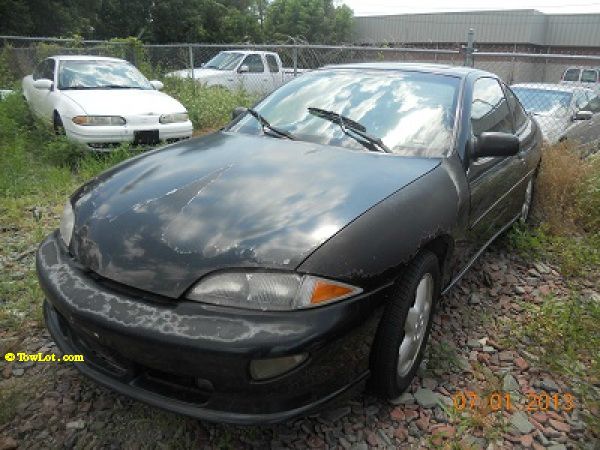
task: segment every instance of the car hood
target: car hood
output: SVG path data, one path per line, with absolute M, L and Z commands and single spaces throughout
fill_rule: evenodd
M 144 90 L 140 89 L 102 89 L 100 90 L 68 90 L 62 91 L 62 94 L 76 103 L 83 109 L 86 114 L 93 115 L 112 115 L 127 116 L 145 114 L 162 114 L 180 112 L 186 111 L 182 104 L 168 95 L 153 89 Z
M 206 272 L 231 267 L 262 267 L 292 270 L 329 238 L 378 202 L 435 168 L 440 160 L 403 157 L 366 151 L 353 151 L 341 148 L 268 137 L 221 132 L 156 150 L 128 161 L 102 174 L 75 193 L 72 199 L 76 216 L 71 250 L 80 263 L 102 276 L 127 285 L 170 297 L 178 297 Z

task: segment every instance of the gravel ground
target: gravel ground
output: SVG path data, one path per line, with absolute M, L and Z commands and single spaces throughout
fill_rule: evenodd
M 410 390 L 392 404 L 367 394 L 361 394 L 336 409 L 274 426 L 235 427 L 206 423 L 158 410 L 116 394 L 83 377 L 68 363 L 0 363 L 0 390 L 3 394 L 0 413 L 0 445 L 0 450 L 16 448 L 132 448 L 340 448 L 365 449 L 373 447 L 398 448 L 505 448 L 600 449 L 600 430 L 592 428 L 586 417 L 600 415 L 596 404 L 585 411 L 574 380 L 544 370 L 539 358 L 545 351 L 516 338 L 528 319 L 527 306 L 541 304 L 551 294 L 561 297 L 569 294 L 568 282 L 554 268 L 543 263 L 528 263 L 509 253 L 502 243 L 497 243 L 480 259 L 476 266 L 446 297 L 436 316 L 426 358 Z M 0 351 L 58 352 L 47 332 L 36 320 L 18 329 L 0 330 Z M 460 413 L 452 400 L 458 392 L 474 391 L 483 401 L 494 391 L 510 392 L 512 408 L 494 412 L 481 401 L 472 410 L 469 405 Z M 528 393 L 543 391 L 563 396 L 572 392 L 574 409 L 567 413 L 563 408 L 526 412 Z M 33 266 L 33 253 L 8 256 L 12 261 L 11 274 L 27 273 Z M 589 301 L 600 301 L 593 282 L 584 283 L 582 291 Z M 590 386 L 597 396 L 599 386 Z

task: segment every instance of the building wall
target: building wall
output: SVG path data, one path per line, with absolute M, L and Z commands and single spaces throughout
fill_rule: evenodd
M 498 11 L 377 16 L 356 17 L 355 22 L 355 42 L 361 44 L 385 43 L 398 44 L 435 44 L 443 46 L 465 42 L 468 29 L 474 28 L 476 42 L 484 47 L 488 45 L 525 44 L 531 46 L 553 47 L 558 46 L 583 47 L 593 47 L 600 48 L 600 14 L 554 15 L 547 15 L 534 10 Z

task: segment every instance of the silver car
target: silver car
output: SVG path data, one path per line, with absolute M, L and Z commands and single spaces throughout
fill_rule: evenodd
M 538 121 L 545 141 L 551 144 L 564 140 L 569 130 L 574 127 L 591 118 L 600 111 L 600 99 L 594 91 L 587 88 L 556 84 L 524 83 L 510 86 L 528 113 L 532 114 Z

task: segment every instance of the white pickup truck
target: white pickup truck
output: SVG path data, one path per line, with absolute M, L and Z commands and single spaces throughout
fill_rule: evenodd
M 200 83 L 209 86 L 218 86 L 233 90 L 242 89 L 250 93 L 264 95 L 274 90 L 294 77 L 294 69 L 283 68 L 279 55 L 275 52 L 259 51 L 234 50 L 230 51 L 222 51 L 200 67 L 192 70 L 186 69 L 168 73 L 167 77 L 191 78 Z M 297 70 L 298 74 L 306 70 Z

